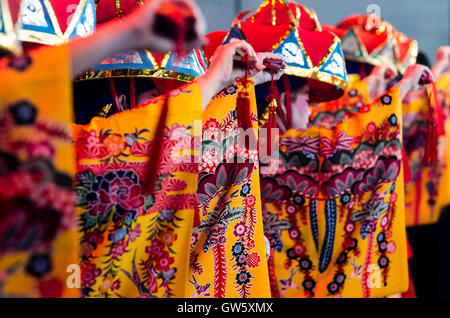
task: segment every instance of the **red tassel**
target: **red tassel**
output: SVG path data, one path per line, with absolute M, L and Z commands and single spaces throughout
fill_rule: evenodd
M 251 113 L 251 109 L 250 100 L 248 92 L 244 91 L 242 91 L 238 93 L 238 94 L 236 106 L 236 113 L 239 127 L 244 128 L 242 129 L 246 130 L 253 127 L 252 122 Z
M 201 225 L 200 212 L 198 205 L 195 205 L 194 210 L 194 220 L 193 227 L 195 228 Z
M 444 134 L 445 132 L 443 125 L 442 114 L 443 113 L 439 114 L 439 106 L 436 97 L 436 90 L 435 85 L 436 84 L 432 83 L 432 94 L 434 94 L 434 99 L 429 98 L 429 117 L 427 129 L 427 137 L 425 151 L 424 156 L 422 162 L 423 165 L 428 165 L 432 164 L 437 163 L 438 159 L 437 156 L 438 148 L 437 150 L 438 142 L 438 138 L 439 134 Z M 438 118 L 440 114 L 441 128 L 438 124 L 439 120 Z
M 133 109 L 136 105 L 136 94 L 135 85 L 135 81 L 133 77 L 131 77 L 129 78 L 130 94 L 130 108 Z
M 412 174 L 411 170 L 406 153 L 404 146 L 402 144 L 402 158 L 404 177 L 404 183 L 407 184 L 412 180 Z
M 276 129 L 277 127 L 276 119 L 278 104 L 277 106 L 277 101 L 276 99 L 272 99 L 269 105 L 269 113 L 268 124 L 266 125 L 267 133 L 267 139 L 268 154 L 269 156 L 272 152 L 272 129 Z
M 118 98 L 118 96 L 114 80 L 113 78 L 110 78 L 109 81 L 111 96 L 112 94 L 113 103 L 115 107 L 117 112 L 121 112 L 124 110 L 120 104 Z
M 428 129 L 427 127 L 428 132 L 426 144 L 425 151 L 422 163 L 424 165 L 428 165 L 433 164 L 437 162 L 437 148 L 438 140 L 437 127 L 434 116 L 430 116 L 428 123 Z M 433 113 L 435 112 L 430 112 Z

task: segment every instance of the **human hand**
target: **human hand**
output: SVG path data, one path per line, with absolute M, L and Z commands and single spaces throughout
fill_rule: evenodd
M 434 78 L 432 73 L 430 69 L 426 66 L 418 64 L 414 64 L 407 67 L 404 74 L 402 79 L 396 85 L 400 91 L 401 96 L 402 100 L 408 92 L 415 91 L 423 89 L 428 86 L 432 82 L 434 82 Z
M 398 72 L 396 68 L 393 64 L 389 63 L 384 64 L 375 66 L 371 73 L 365 80 L 368 90 L 371 99 L 374 100 L 378 96 L 383 93 L 390 82 L 398 76 Z
M 122 20 L 130 29 L 136 44 L 132 46 L 138 49 L 147 49 L 156 53 L 166 53 L 176 49 L 177 43 L 176 34 L 182 30 L 169 30 L 168 25 L 162 30 L 158 30 L 158 19 L 162 19 L 167 22 L 173 20 L 182 20 L 187 28 L 186 32 L 185 41 L 182 45 L 185 51 L 189 51 L 202 45 L 206 29 L 206 23 L 203 15 L 197 5 L 192 0 L 147 0 L 143 6 Z M 169 25 L 175 29 L 178 25 Z
M 278 81 L 284 73 L 286 65 L 283 59 L 279 56 L 275 54 L 267 52 L 263 52 L 257 53 L 258 63 L 264 65 L 263 71 L 257 73 L 253 76 L 254 86 L 259 85 L 268 82 L 272 80 L 272 75 L 270 71 L 264 63 L 265 60 L 273 60 L 280 61 L 281 68 L 275 69 L 273 81 Z

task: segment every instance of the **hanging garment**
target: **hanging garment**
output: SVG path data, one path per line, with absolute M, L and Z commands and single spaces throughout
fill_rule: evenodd
M 164 97 L 153 99 L 149 103 L 107 118 L 94 118 L 89 125 L 75 127 L 74 132 L 77 154 L 76 195 L 81 234 L 82 297 L 184 297 L 189 266 L 189 249 L 194 219 L 194 212 L 197 208 L 196 191 L 198 164 L 198 155 L 195 151 L 195 143 L 199 142 L 200 134 L 194 129 L 195 121 L 201 121 L 201 94 L 197 84 L 190 83 L 170 93 L 169 107 L 162 146 L 162 152 L 158 166 L 153 167 L 158 171 L 155 193 L 148 194 L 143 191 L 142 184 L 146 178 L 147 166 L 158 121 L 164 101 Z
M 74 209 L 75 199 L 72 189 L 72 180 L 75 163 L 69 124 L 72 120 L 69 48 L 66 45 L 38 50 L 31 53 L 28 68 L 21 70 L 10 68 L 6 58 L 1 61 L 0 109 L 0 203 L 1 209 L 0 218 L 0 297 L 78 297 L 79 293 L 77 286 L 76 267 L 79 251 L 76 217 Z M 69 277 L 73 271 L 74 276 Z
M 439 161 L 444 163 L 443 166 L 444 166 L 442 174 L 443 174 L 436 200 L 436 208 L 440 213 L 446 206 L 450 205 L 450 72 L 446 72 L 440 77 L 436 83 L 438 101 L 442 109 L 445 122 L 445 134 L 444 143 L 439 145 L 438 151 L 439 155 Z
M 199 172 L 197 193 L 199 206 L 199 222 L 193 231 L 191 250 L 190 273 L 187 281 L 189 297 L 242 298 L 258 297 L 263 298 L 270 297 L 270 290 L 261 209 L 259 175 L 259 158 L 257 144 L 255 148 L 243 142 L 243 134 L 239 129 L 236 108 L 238 101 L 238 93 L 245 89 L 242 85 L 235 84 L 228 87 L 213 99 L 203 113 L 202 155 Z M 248 130 L 250 136 L 256 136 L 257 115 L 253 84 L 248 87 L 253 128 Z
M 439 136 L 437 148 L 440 153 L 437 162 L 429 164 L 423 163 L 429 130 L 428 128 L 431 98 L 429 98 L 430 91 L 423 90 L 407 94 L 403 102 L 403 134 L 405 150 L 412 173 L 412 180 L 405 185 L 405 208 L 406 226 L 412 226 L 423 225 L 437 222 L 440 215 L 440 208 L 437 204 L 437 199 L 442 186 L 442 179 L 445 168 L 445 135 Z
M 280 137 L 280 162 L 270 175 L 262 177 L 261 184 L 265 234 L 271 243 L 269 270 L 273 297 L 381 297 L 406 291 L 408 286 L 407 253 L 404 212 L 404 186 L 402 161 L 402 107 L 398 89 L 394 87 L 373 103 L 362 108 L 332 129 L 314 127 L 304 131 L 290 130 Z

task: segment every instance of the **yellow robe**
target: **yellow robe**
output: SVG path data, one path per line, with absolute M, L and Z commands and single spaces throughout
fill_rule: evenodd
M 242 298 L 257 297 L 270 297 L 270 290 L 267 267 L 267 262 L 261 210 L 259 175 L 259 158 L 257 149 L 250 149 L 240 142 L 239 131 L 235 131 L 237 127 L 236 111 L 237 93 L 243 86 L 233 85 L 214 98 L 203 113 L 202 153 L 197 194 L 198 196 L 201 223 L 195 228 L 192 239 L 190 273 L 188 283 L 188 297 Z M 253 126 L 253 133 L 256 133 L 257 124 L 256 105 L 253 86 L 249 86 Z M 239 158 L 234 161 L 235 155 Z
M 312 113 L 310 123 L 317 126 L 326 126 L 333 125 L 338 122 L 343 120 L 347 113 L 357 111 L 365 105 L 371 102 L 370 96 L 367 87 L 366 81 L 358 76 L 360 75 L 351 74 L 349 77 L 349 85 L 344 95 L 340 98 L 333 101 L 321 103 L 314 107 L 310 108 Z
M 412 179 L 409 183 L 405 185 L 406 223 L 407 226 L 415 226 L 436 223 L 440 215 L 440 208 L 437 203 L 438 197 L 441 191 L 445 191 L 442 177 L 445 169 L 445 153 L 446 149 L 445 140 L 445 136 L 439 136 L 437 145 L 439 154 L 437 163 L 424 166 L 422 162 L 425 152 L 425 147 L 428 133 L 429 109 L 430 100 L 429 97 L 433 98 L 430 91 L 424 91 L 410 92 L 403 101 L 404 137 L 404 143 L 405 149 L 411 169 L 412 175 Z
M 165 128 L 162 152 L 158 167 L 158 179 L 155 193 L 148 195 L 141 189 L 144 178 L 154 135 L 163 102 L 162 98 L 154 99 L 148 104 L 106 118 L 94 118 L 87 126 L 74 126 L 74 132 L 77 154 L 77 169 L 75 189 L 77 194 L 77 210 L 80 221 L 81 241 L 82 291 L 84 297 L 185 297 L 189 266 L 189 249 L 195 213 L 197 207 L 196 190 L 199 155 L 192 146 L 199 142 L 201 129 L 194 129 L 197 120 L 201 128 L 201 95 L 197 83 L 191 83 L 171 92 L 168 117 Z
M 77 269 L 79 249 L 77 237 L 76 215 L 74 209 L 75 197 L 72 190 L 72 180 L 75 163 L 69 124 L 73 121 L 71 97 L 70 60 L 68 46 L 61 46 L 37 50 L 31 53 L 32 65 L 22 72 L 8 67 L 6 59 L 1 60 L 0 73 L 0 199 L 0 297 L 78 297 L 79 270 Z
M 290 130 L 280 137 L 281 159 L 271 175 L 263 176 L 261 180 L 265 235 L 269 239 L 271 247 L 269 270 L 273 297 L 381 297 L 405 291 L 408 287 L 407 251 L 404 212 L 404 186 L 402 160 L 402 106 L 398 89 L 394 87 L 370 105 L 366 105 L 357 112 L 337 124 L 335 128 L 314 127 L 304 131 Z
M 436 207 L 440 212 L 446 206 L 450 205 L 450 72 L 445 72 L 439 79 L 436 84 L 436 86 L 438 93 L 438 99 L 442 108 L 445 122 L 445 136 L 444 141 L 439 150 L 439 160 L 444 163 L 444 167 L 442 179 L 438 193 Z

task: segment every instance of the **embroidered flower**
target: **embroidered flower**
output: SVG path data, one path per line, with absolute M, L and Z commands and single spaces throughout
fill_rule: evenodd
M 392 254 L 395 252 L 396 248 L 395 242 L 391 241 L 387 243 L 386 249 L 387 253 Z
M 370 111 L 370 105 L 364 105 L 364 106 L 360 108 L 359 112 L 362 113 L 366 113 Z
M 135 144 L 137 143 L 137 137 L 139 137 L 135 134 L 130 134 L 126 133 L 124 136 L 126 146 L 131 147 Z
M 379 251 L 382 253 L 386 252 L 387 248 L 387 242 L 385 241 L 383 241 L 379 243 Z
M 241 188 L 240 194 L 242 197 L 246 197 L 250 194 L 251 190 L 251 186 L 250 183 L 245 183 L 247 184 L 243 184 Z
M 108 236 L 109 240 L 114 244 L 118 244 L 117 243 L 125 238 L 128 232 L 128 230 L 124 227 L 120 227 L 122 228 L 119 228 L 113 232 Z
M 243 270 L 243 271 L 238 272 L 236 276 L 236 282 L 240 285 L 242 285 L 250 283 L 250 279 L 252 278 L 251 274 L 247 271 Z
M 52 268 L 52 261 L 49 254 L 33 254 L 28 261 L 26 268 L 26 272 L 32 276 L 35 277 L 39 278 L 45 275 L 50 272 L 51 272 Z
M 238 222 L 234 227 L 234 233 L 233 231 L 234 236 L 239 237 L 243 237 L 247 231 L 247 227 L 245 223 L 245 221 L 240 221 L 242 222 Z
M 198 243 L 199 235 L 198 233 L 193 233 L 191 237 L 191 246 L 195 246 Z
M 391 126 L 395 127 L 397 125 L 398 121 L 397 116 L 394 114 L 392 114 L 389 118 L 388 120 Z
M 393 192 L 395 193 L 392 193 L 390 197 L 390 201 L 391 203 L 395 203 L 398 197 L 397 193 Z
M 293 200 L 295 204 L 299 206 L 303 206 L 305 202 L 305 200 L 303 196 L 299 194 L 295 194 L 297 195 L 294 195 Z
M 343 245 L 344 249 L 350 251 L 356 249 L 358 243 L 357 239 L 353 238 L 354 239 L 348 238 L 344 241 Z
M 352 89 L 348 92 L 348 96 L 351 97 L 355 97 L 359 94 L 358 93 L 357 89 Z
M 258 267 L 261 260 L 261 258 L 257 252 L 252 252 L 247 258 L 247 264 L 250 268 L 254 268 Z
M 174 279 L 175 278 L 176 268 L 170 268 L 169 270 L 162 273 L 162 278 L 167 281 L 170 281 Z M 201 274 L 200 272 L 199 274 Z
M 369 122 L 371 123 L 367 124 L 366 128 L 366 132 L 368 135 L 372 135 L 376 132 L 377 128 L 377 127 L 374 122 Z
M 152 240 L 151 243 L 151 245 L 146 247 L 145 251 L 148 253 L 151 258 L 158 259 L 162 257 L 164 250 L 164 245 L 158 240 Z
M 224 89 L 224 94 L 227 95 L 235 95 L 237 93 L 238 87 L 236 84 L 233 84 Z
M 292 215 L 296 214 L 297 210 L 297 207 L 295 205 L 288 203 L 286 206 L 286 213 L 290 215 Z
M 211 118 L 207 120 L 203 126 L 205 131 L 211 130 L 215 130 L 219 129 L 220 125 L 219 121 L 218 120 L 214 118 Z
M 337 259 L 336 263 L 338 264 L 342 264 L 346 263 L 347 259 L 347 253 L 343 252 L 341 252 Z
M 140 224 L 137 224 L 133 229 L 128 232 L 128 236 L 131 243 L 135 242 L 137 238 L 141 235 Z
M 241 267 L 245 266 L 247 263 L 248 254 L 247 253 L 243 253 L 243 254 L 236 256 L 236 266 Z
M 235 257 L 241 255 L 244 251 L 244 245 L 240 242 L 236 242 L 232 247 L 232 255 Z
M 110 274 L 105 277 L 104 278 L 102 284 L 99 288 L 99 291 L 102 293 L 106 293 L 111 288 L 113 281 L 113 276 Z
M 30 125 L 34 123 L 35 123 L 37 115 L 37 109 L 30 102 L 26 101 L 20 101 L 13 106 L 9 109 L 12 116 L 17 125 Z
M 256 196 L 252 194 L 248 195 L 244 200 L 244 204 L 249 208 L 253 208 L 256 204 Z
M 350 222 L 348 222 L 345 226 L 344 228 L 345 232 L 349 234 L 353 232 L 355 228 L 355 227 L 354 223 Z
M 316 284 L 317 283 L 313 280 L 308 278 L 303 281 L 302 286 L 303 286 L 305 290 L 310 291 L 312 291 L 314 288 Z
M 339 273 L 334 276 L 334 280 L 338 285 L 342 285 L 345 282 L 346 276 L 344 273 Z
M 113 259 L 117 259 L 123 255 L 126 251 L 127 245 L 128 247 L 128 242 L 122 239 L 115 245 L 111 248 L 111 257 L 112 255 Z
M 169 257 L 169 252 L 165 251 L 164 251 L 160 258 L 156 260 L 155 265 L 155 270 L 160 271 L 169 271 L 170 267 L 174 262 L 174 258 L 173 257 Z
M 164 210 L 160 211 L 160 214 L 158 218 L 161 222 L 165 222 L 163 221 L 169 222 L 173 221 L 174 216 L 175 212 L 175 210 Z
M 387 215 L 386 215 L 384 216 L 383 216 L 380 222 L 381 227 L 385 227 L 388 223 L 388 219 L 389 220 Z
M 103 141 L 103 143 L 109 151 L 112 156 L 116 157 L 120 155 L 121 155 L 124 150 L 126 145 L 122 136 L 118 134 L 109 134 Z
M 340 202 L 344 205 L 348 203 L 348 201 L 349 203 L 351 199 L 351 195 L 347 193 L 345 194 L 340 198 Z
M 247 248 L 250 250 L 256 247 L 254 246 L 256 245 L 254 240 L 251 240 L 247 242 Z
M 121 213 L 125 216 L 130 216 L 127 212 L 141 208 L 145 202 L 145 198 L 142 192 L 138 177 L 132 170 L 117 170 L 113 172 L 109 172 L 104 175 L 97 175 L 91 185 L 90 191 L 86 196 L 89 206 L 88 212 L 90 216 L 98 218 L 104 216 L 112 210 L 115 205 L 117 213 Z
M 82 257 L 86 257 L 87 256 L 95 249 L 93 247 L 90 243 L 86 242 L 85 242 L 81 244 L 81 246 L 80 253 Z
M 328 284 L 327 288 L 330 294 L 334 294 L 338 292 L 339 288 L 339 284 L 338 284 L 334 281 L 329 284 Z
M 296 240 L 300 237 L 301 233 L 300 233 L 299 229 L 292 227 L 289 231 L 289 237 L 293 240 L 295 241 Z
M 300 258 L 299 265 L 302 270 L 310 270 L 312 267 L 312 263 L 310 259 L 306 258 L 302 258 L 301 260 Z
M 286 253 L 286 254 L 289 260 L 290 258 L 290 260 L 297 259 L 299 256 L 294 252 L 296 251 L 292 248 L 291 248 L 287 250 Z
M 387 268 L 389 265 L 389 259 L 385 256 L 381 256 L 378 260 L 378 264 L 380 268 Z
M 384 233 L 382 232 L 380 232 L 377 236 L 377 242 L 379 243 L 385 241 L 386 237 Z
M 306 252 L 306 248 L 303 244 L 299 243 L 296 243 L 293 248 L 295 253 L 299 256 L 302 257 Z
M 111 287 L 111 291 L 118 290 L 120 289 L 120 284 L 121 286 L 120 280 L 115 280 L 117 281 L 114 281 Z
M 93 231 L 87 232 L 86 233 L 84 237 L 86 241 L 94 245 L 95 246 L 99 244 L 103 243 L 104 237 L 103 239 L 103 235 L 100 229 L 99 228 L 95 228 Z
M 81 269 L 81 275 L 82 285 L 85 286 L 93 286 L 95 283 L 97 277 L 101 275 L 102 271 L 93 264 L 91 263 L 84 263 Z
M 170 247 L 177 238 L 177 236 L 178 235 L 174 234 L 174 230 L 172 228 L 168 228 L 168 229 L 164 231 L 159 234 L 160 241 L 165 245 Z
M 382 104 L 386 106 L 391 104 L 392 100 L 392 97 L 390 95 L 386 94 L 382 96 L 380 100 Z

